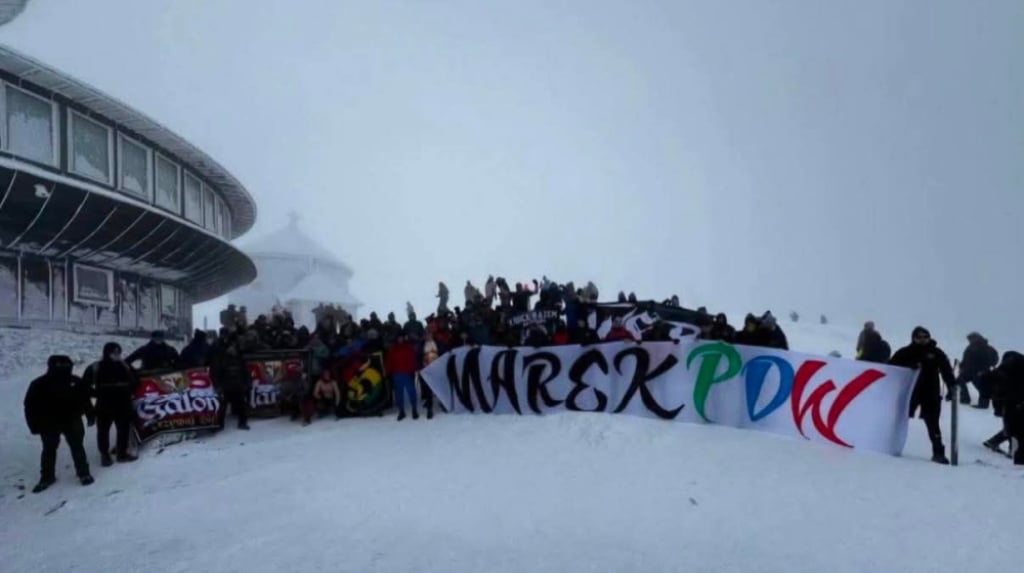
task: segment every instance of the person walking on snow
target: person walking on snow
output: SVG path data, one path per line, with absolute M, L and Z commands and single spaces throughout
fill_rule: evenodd
M 121 357 L 122 348 L 117 343 L 109 342 L 104 346 L 102 359 L 87 368 L 83 377 L 96 399 L 97 443 L 101 456 L 101 466 L 108 467 L 113 465 L 110 446 L 110 431 L 112 424 L 116 429 L 116 460 L 121 463 L 137 461 L 137 457 L 128 453 L 131 424 L 134 414 L 134 394 L 137 383 L 134 373 Z
M 979 400 L 976 407 L 980 409 L 988 409 L 991 397 L 989 389 L 985 385 L 982 379 L 983 375 L 996 367 L 999 362 L 999 354 L 989 343 L 987 339 L 975 331 L 967 336 L 968 344 L 963 353 L 959 369 L 959 376 L 957 380 L 959 388 L 959 398 L 961 404 L 971 404 L 971 399 L 967 384 L 973 383 L 979 394 Z
M 95 482 L 91 475 L 87 457 L 83 444 L 85 432 L 82 422 L 83 415 L 87 418 L 89 427 L 95 424 L 95 414 L 90 400 L 88 386 L 83 380 L 73 374 L 73 361 L 66 355 L 53 355 L 48 358 L 46 374 L 34 380 L 29 386 L 24 401 L 24 410 L 27 426 L 32 434 L 40 436 L 43 444 L 40 482 L 32 489 L 33 493 L 40 493 L 56 482 L 56 459 L 61 436 L 65 438 L 71 451 L 77 475 L 82 485 L 90 485 Z
M 396 404 L 399 410 L 398 421 L 404 420 L 406 416 L 405 407 L 406 399 L 411 406 L 413 419 L 419 419 L 415 382 L 415 377 L 417 370 L 418 360 L 416 347 L 408 341 L 407 337 L 402 333 L 398 337 L 395 344 L 387 351 L 385 358 L 385 371 L 391 378 L 393 384 Z
M 951 395 L 955 386 L 953 371 L 947 355 L 940 349 L 928 330 L 918 325 L 913 331 L 911 344 L 898 350 L 891 359 L 890 364 L 919 370 L 917 381 L 912 393 L 909 414 L 912 418 L 918 408 L 927 428 L 933 449 L 932 461 L 942 464 L 949 464 L 943 443 L 939 423 L 941 411 L 942 395 L 939 381 L 941 377 Z

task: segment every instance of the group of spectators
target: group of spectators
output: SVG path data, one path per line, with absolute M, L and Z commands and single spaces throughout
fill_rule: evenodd
M 104 345 L 101 359 L 87 368 L 81 379 L 73 375 L 73 362 L 66 356 L 50 356 L 46 374 L 32 382 L 25 399 L 25 414 L 30 431 L 43 437 L 41 480 L 34 491 L 43 491 L 55 481 L 56 452 L 62 435 L 68 443 L 81 483 L 93 483 L 84 449 L 82 417 L 97 427 L 97 442 L 103 466 L 136 460 L 128 449 L 137 371 L 208 367 L 215 386 L 223 397 L 219 419 L 223 427 L 230 406 L 240 429 L 247 430 L 251 381 L 245 357 L 265 351 L 286 350 L 309 352 L 310 377 L 281 388 L 281 407 L 294 419 L 309 425 L 315 417 L 340 416 L 343 397 L 341 381 L 348 381 L 371 356 L 382 355 L 384 371 L 391 379 L 398 420 L 406 419 L 407 410 L 418 420 L 420 399 L 429 420 L 434 415 L 434 399 L 425 383 L 417 390 L 418 372 L 445 352 L 467 345 L 542 346 L 574 344 L 589 345 L 609 341 L 673 341 L 673 325 L 657 318 L 637 332 L 626 327 L 620 315 L 601 336 L 593 319 L 600 295 L 593 282 L 581 288 L 544 279 L 511 287 L 505 279 L 491 276 L 481 290 L 466 281 L 463 305 L 450 308 L 450 291 L 444 283 L 438 284 L 438 308 L 422 321 L 408 302 L 404 323 L 390 312 L 383 321 L 375 312 L 358 321 L 338 307 L 319 307 L 315 329 L 301 328 L 283 308 L 249 321 L 246 309 L 230 306 L 221 313 L 221 328 L 215 332 L 197 331 L 180 354 L 167 343 L 162 332 L 154 332 L 149 342 L 126 357 L 117 343 Z M 1006 352 L 1001 359 L 985 338 L 972 332 L 955 377 L 949 359 L 923 327 L 914 330 L 911 343 L 895 353 L 870 321 L 857 339 L 856 359 L 893 364 L 921 370 L 913 393 L 910 416 L 919 410 L 933 443 L 933 461 L 947 463 L 938 422 L 941 408 L 940 378 L 947 388 L 947 399 L 971 403 L 967 384 L 973 384 L 979 393 L 978 408 L 993 406 L 1004 426 L 983 445 L 1002 454 L 1001 443 L 1024 437 L 1024 354 Z M 659 305 L 685 313 L 698 329 L 697 339 L 788 350 L 787 337 L 771 312 L 746 315 L 742 329 L 733 328 L 724 314 L 711 315 L 706 309 L 685 310 L 674 295 Z M 634 294 L 619 293 L 618 303 L 640 304 Z M 109 432 L 112 426 L 118 431 L 114 449 L 110 449 Z M 1015 462 L 1024 464 L 1024 453 L 1018 447 Z

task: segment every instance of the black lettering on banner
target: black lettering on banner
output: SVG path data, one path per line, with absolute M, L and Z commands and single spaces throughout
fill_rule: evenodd
M 633 357 L 636 365 L 630 387 L 619 405 L 614 412 L 621 413 L 628 405 L 633 396 L 639 391 L 644 406 L 651 412 L 663 419 L 675 419 L 684 408 L 685 404 L 674 410 L 667 410 L 659 405 L 647 386 L 647 383 L 666 373 L 678 363 L 678 359 L 672 354 L 668 354 L 664 361 L 653 371 L 649 373 L 650 363 L 650 357 L 646 349 L 641 346 L 633 346 L 622 350 L 614 358 L 615 369 L 622 375 L 622 362 L 629 357 Z
M 525 355 L 523 359 L 523 369 L 526 374 L 527 382 L 527 398 L 530 409 L 537 414 L 542 414 L 538 404 L 538 395 L 542 400 L 546 408 L 555 408 L 560 405 L 562 401 L 552 397 L 547 388 L 547 384 L 559 376 L 562 368 L 559 357 L 551 352 L 541 351 Z M 548 377 L 544 377 L 545 370 L 549 371 Z
M 472 397 L 475 390 L 476 395 L 482 397 L 483 391 L 480 376 L 480 369 L 479 362 L 480 348 L 470 348 L 462 358 L 462 375 L 460 380 L 458 369 L 458 357 L 456 353 L 450 353 L 446 369 L 449 384 L 453 391 L 453 397 L 457 397 L 459 401 L 467 411 L 476 413 Z M 480 408 L 486 413 L 490 413 L 491 409 L 484 399 Z
M 583 376 L 591 366 L 596 366 L 606 377 L 609 372 L 609 366 L 602 352 L 596 349 L 592 349 L 585 352 L 575 360 L 569 371 L 569 378 L 573 386 L 566 399 L 566 409 L 573 411 L 585 411 L 577 405 L 576 400 L 586 389 L 592 388 L 597 400 L 597 408 L 591 411 L 600 412 L 605 411 L 608 403 L 607 395 L 595 387 L 590 386 L 583 382 Z
M 494 397 L 494 404 L 496 408 L 500 394 L 500 389 L 504 390 L 517 414 L 522 414 L 515 383 L 515 362 L 518 352 L 513 349 L 500 351 L 492 360 L 490 374 L 491 387 Z

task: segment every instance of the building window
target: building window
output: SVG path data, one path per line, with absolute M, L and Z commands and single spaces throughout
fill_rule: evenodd
M 229 214 L 226 204 L 219 202 L 220 205 L 218 221 L 218 233 L 225 238 L 229 238 L 230 236 L 228 224 Z
M 71 147 L 69 168 L 73 173 L 107 184 L 111 183 L 111 177 L 113 160 L 113 139 L 111 129 L 70 109 L 69 114 L 69 138 Z
M 138 324 L 138 284 L 137 280 L 130 277 L 120 278 L 122 295 L 120 307 L 120 327 L 127 329 L 132 329 L 137 328 Z
M 48 262 L 44 259 L 37 259 L 29 257 L 23 257 L 21 266 L 22 278 L 22 311 L 21 318 L 31 320 L 50 320 L 51 316 L 50 285 L 50 270 Z
M 168 317 L 177 317 L 177 310 L 176 289 L 168 285 L 161 284 L 160 288 L 161 310 L 161 315 Z
M 129 139 L 123 135 L 119 134 L 119 145 L 120 153 L 119 172 L 120 188 L 136 195 L 143 197 L 148 200 L 150 196 L 151 162 L 151 154 L 149 149 Z
M 204 186 L 204 227 L 212 231 L 215 227 L 216 216 L 215 213 L 215 202 L 213 193 L 209 187 Z
M 181 213 L 180 190 L 180 174 L 178 166 L 174 163 L 157 154 L 156 159 L 156 204 L 175 213 Z
M 64 322 L 67 318 L 67 300 L 66 265 L 64 262 L 52 262 L 50 267 L 52 282 L 51 290 L 53 294 L 52 299 L 52 316 L 54 321 Z
M 74 264 L 74 301 L 79 304 L 112 307 L 114 303 L 114 281 L 113 272 L 109 270 Z
M 203 210 L 202 185 L 199 180 L 190 174 L 186 173 L 184 178 L 185 212 L 186 218 L 191 221 L 200 225 L 203 225 Z
M 19 315 L 19 286 L 18 282 L 19 268 L 19 262 L 17 258 L 0 255 L 0 318 L 17 319 Z
M 53 165 L 57 163 L 56 129 L 56 109 L 53 102 L 13 86 L 5 84 L 2 96 L 5 103 L 3 146 L 7 151 L 33 161 Z

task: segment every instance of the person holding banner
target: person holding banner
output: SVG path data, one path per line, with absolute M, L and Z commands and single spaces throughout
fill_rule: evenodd
M 225 425 L 228 405 L 230 404 L 232 411 L 238 418 L 238 428 L 242 430 L 249 430 L 248 421 L 249 404 L 248 395 L 251 390 L 251 382 L 249 372 L 242 354 L 241 346 L 237 334 L 229 333 L 226 339 L 222 340 L 210 372 L 214 383 L 224 396 L 219 414 L 219 424 L 223 429 Z
M 110 342 L 104 345 L 102 359 L 87 368 L 83 377 L 96 399 L 97 433 L 97 443 L 101 456 L 101 466 L 108 467 L 113 465 L 110 446 L 110 431 L 112 424 L 116 429 L 116 460 L 121 463 L 137 461 L 137 457 L 128 453 L 130 430 L 134 414 L 133 398 L 137 382 L 134 372 L 121 358 L 122 348 L 116 343 Z
M 941 398 L 940 377 L 951 395 L 956 385 L 953 369 L 947 356 L 939 347 L 926 328 L 918 326 L 913 331 L 911 344 L 897 351 L 891 359 L 890 364 L 919 370 L 917 382 L 912 392 L 909 415 L 913 416 L 918 409 L 926 425 L 933 448 L 932 462 L 948 465 L 950 463 L 946 456 L 939 423 L 942 402 Z

